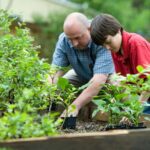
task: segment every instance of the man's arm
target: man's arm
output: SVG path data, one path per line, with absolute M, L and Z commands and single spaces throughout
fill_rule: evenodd
M 91 80 L 90 81 L 90 85 L 84 90 L 83 91 L 73 102 L 72 104 L 76 106 L 76 112 L 73 112 L 74 117 L 75 116 L 79 114 L 78 113 L 81 108 L 92 100 L 92 98 L 98 94 L 102 86 L 102 84 L 103 84 L 107 81 L 108 75 L 102 74 L 95 74 Z

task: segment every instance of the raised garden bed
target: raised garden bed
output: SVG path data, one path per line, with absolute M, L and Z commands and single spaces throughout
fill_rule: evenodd
M 14 140 L 2 142 L 0 142 L 0 147 L 4 147 L 11 148 L 14 150 L 34 150 L 32 149 L 41 150 L 47 150 L 51 149 L 56 150 L 76 150 L 76 149 L 80 150 L 84 149 L 89 150 L 95 150 L 100 149 L 111 150 L 121 149 L 124 150 L 137 149 L 135 150 L 149 149 L 150 145 L 149 139 L 150 137 L 150 129 L 142 129 L 138 130 L 116 130 L 104 132 L 87 133 L 77 134 L 68 134 L 60 136 L 39 138 Z
M 101 131 L 102 129 L 106 124 L 106 122 L 102 121 L 82 121 L 77 119 L 77 123 L 76 128 L 75 130 L 69 129 L 67 129 L 61 130 L 61 135 L 50 137 L 35 138 L 25 139 L 12 140 L 2 141 L 0 143 L 0 148 L 10 148 L 13 150 L 34 150 L 32 149 L 41 150 L 47 150 L 51 149 L 56 150 L 77 150 L 75 149 L 81 150 L 79 149 L 94 150 L 101 149 L 110 150 L 110 146 L 112 150 L 120 149 L 124 150 L 129 149 L 127 150 L 134 149 L 138 150 L 143 149 L 148 149 L 150 146 L 149 137 L 150 139 L 150 122 L 145 122 L 145 125 L 148 127 L 144 129 L 137 129 L 119 130 Z M 148 116 L 150 115 L 145 115 Z

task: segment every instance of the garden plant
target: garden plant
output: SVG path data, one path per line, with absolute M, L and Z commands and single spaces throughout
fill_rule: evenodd
M 18 22 L 18 24 L 13 32 L 10 29 L 11 25 L 15 18 L 10 17 L 6 11 L 0 9 L 0 80 L 0 140 L 35 137 L 49 136 L 58 134 L 58 129 L 64 124 L 63 128 L 66 128 L 66 123 L 62 120 L 58 118 L 58 113 L 51 112 L 53 103 L 57 105 L 62 105 L 66 111 L 66 118 L 70 112 L 74 110 L 76 106 L 70 105 L 75 98 L 88 84 L 76 89 L 67 79 L 60 77 L 56 84 L 51 84 L 47 81 L 50 74 L 51 78 L 58 68 L 51 66 L 43 59 L 39 59 L 38 50 L 39 46 L 33 46 L 34 40 L 30 35 L 30 30 L 26 28 L 25 24 Z M 94 98 L 93 102 L 98 106 L 92 115 L 94 115 L 100 110 L 104 112 L 108 112 L 110 116 L 109 121 L 110 124 L 118 124 L 121 118 L 125 116 L 134 124 L 138 126 L 140 114 L 142 113 L 143 107 L 137 99 L 139 99 L 139 93 L 150 90 L 149 84 L 150 80 L 149 70 L 145 70 L 139 66 L 139 74 L 135 75 L 129 75 L 121 82 L 120 86 L 114 86 L 108 84 L 104 85 L 104 90 L 101 91 L 99 95 Z M 139 78 L 140 75 L 145 75 L 148 79 Z M 71 128 L 75 128 L 75 125 L 70 124 Z
M 141 66 L 136 67 L 138 68 L 139 73 L 135 75 L 128 74 L 126 78 L 125 76 L 118 86 L 110 84 L 105 84 L 103 89 L 99 94 L 98 96 L 94 97 L 93 103 L 94 102 L 97 106 L 97 107 L 93 113 L 93 117 L 94 116 L 96 115 L 98 111 L 100 111 L 108 113 L 109 117 L 108 121 L 110 126 L 119 127 L 118 125 L 123 125 L 123 126 L 119 128 L 140 128 L 145 127 L 140 122 L 140 117 L 142 114 L 145 105 L 146 106 L 150 106 L 150 105 L 145 102 L 142 105 L 140 101 L 139 100 L 141 92 L 150 91 L 149 83 L 150 81 L 149 68 L 145 69 Z M 121 121 L 123 117 L 127 118 L 128 119 L 128 123 L 122 123 Z M 114 80 L 118 81 L 117 80 L 122 77 L 119 74 L 115 76 Z M 141 77 L 141 76 L 145 76 L 146 77 Z M 150 120 L 147 118 L 146 118 L 146 119 Z
M 11 32 L 10 27 L 15 18 L 11 18 L 7 12 L 3 10 L 0 10 L 0 66 L 0 105 L 0 139 L 22 138 L 54 135 L 58 133 L 57 129 L 61 124 L 62 121 L 56 119 L 58 114 L 54 113 L 51 113 L 51 105 L 54 100 L 64 105 L 66 109 L 74 95 L 73 91 L 75 90 L 68 82 L 68 81 L 62 78 L 59 79 L 57 85 L 49 84 L 47 79 L 51 71 L 50 72 L 51 66 L 43 59 L 39 59 L 37 50 L 39 46 L 34 46 L 33 43 L 34 39 L 30 35 L 30 30 L 26 28 L 24 23 L 19 23 L 18 21 L 18 26 L 15 27 L 15 31 Z

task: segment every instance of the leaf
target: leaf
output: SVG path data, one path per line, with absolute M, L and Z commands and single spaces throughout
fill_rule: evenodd
M 139 73 L 143 72 L 144 68 L 140 65 L 139 65 L 136 67 Z
M 97 116 L 95 115 L 100 111 L 97 109 L 93 111 L 92 116 L 93 117 Z
M 117 107 L 111 107 L 112 112 L 115 113 L 119 114 L 120 113 L 120 109 Z
M 26 87 L 23 91 L 23 95 L 25 99 L 29 99 L 32 98 L 32 97 L 34 94 L 32 89 L 27 89 Z
M 65 90 L 69 84 L 69 81 L 67 79 L 60 77 L 59 76 L 57 83 L 58 87 L 59 87 L 63 90 Z
M 144 117 L 145 120 L 150 121 L 150 117 Z
M 91 101 L 96 104 L 98 106 L 102 106 L 106 104 L 106 102 L 100 99 L 95 100 Z

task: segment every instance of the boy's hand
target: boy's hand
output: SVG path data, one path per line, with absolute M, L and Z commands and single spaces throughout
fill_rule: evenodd
M 126 117 L 122 117 L 122 118 L 119 123 L 121 124 L 125 124 L 130 125 L 132 124 L 130 120 Z

